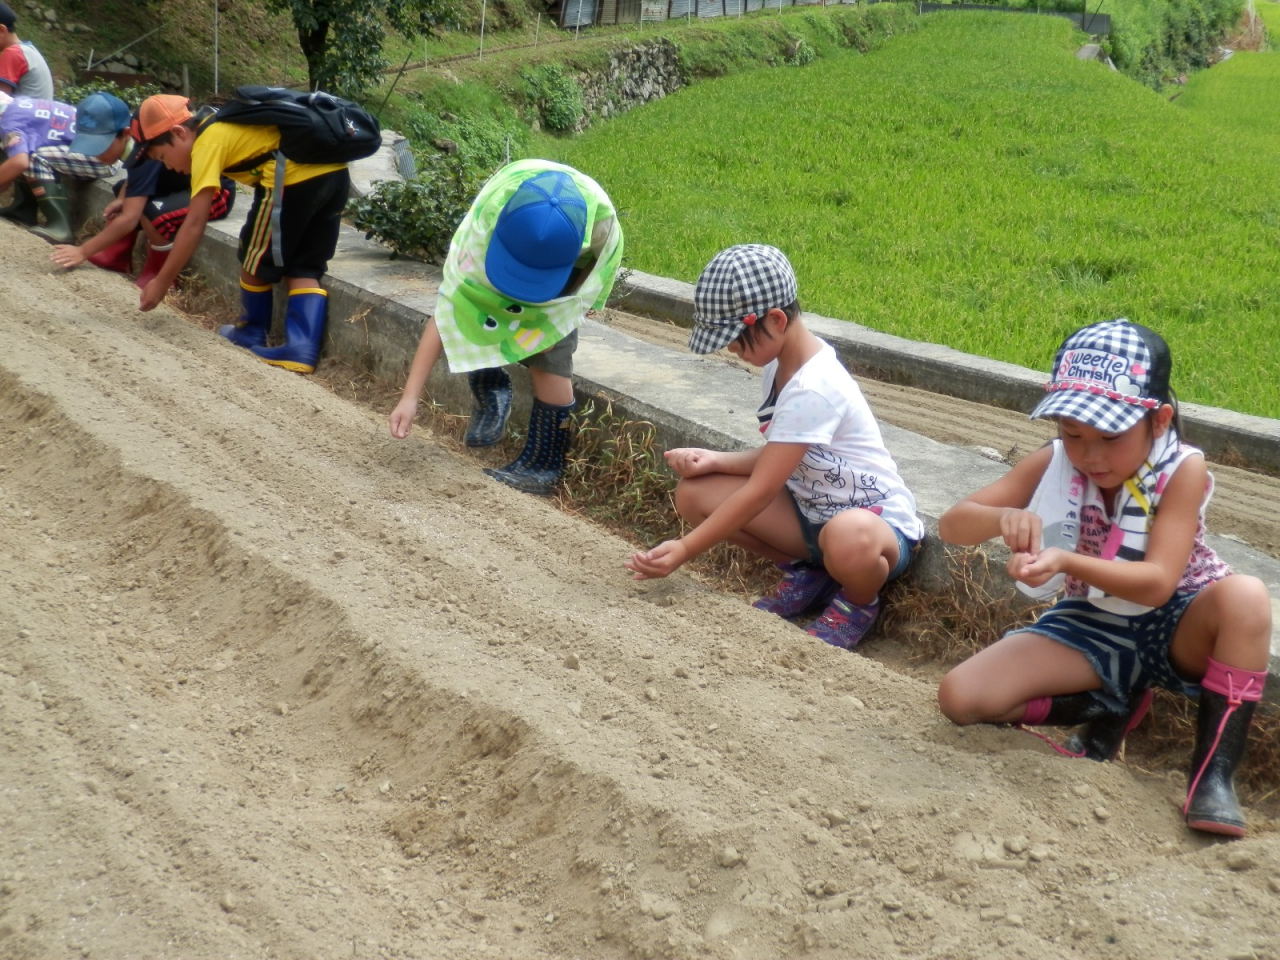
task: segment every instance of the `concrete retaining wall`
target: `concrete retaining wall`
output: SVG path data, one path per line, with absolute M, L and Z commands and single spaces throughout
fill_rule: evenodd
M 963 353 L 944 346 L 911 341 L 848 322 L 805 313 L 805 323 L 834 345 L 852 373 L 1017 411 L 1029 411 L 1042 396 L 1046 373 Z M 1215 458 L 1241 457 L 1247 463 L 1273 470 L 1280 470 L 1280 421 L 1197 404 L 1181 403 L 1180 415 L 1187 438 Z M 615 295 L 617 307 L 636 313 L 663 318 L 687 327 L 693 324 L 693 284 L 632 271 L 624 288 Z

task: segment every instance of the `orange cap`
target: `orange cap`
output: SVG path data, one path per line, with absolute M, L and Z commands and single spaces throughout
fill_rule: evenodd
M 194 115 L 189 108 L 189 99 L 181 96 L 160 94 L 152 96 L 143 101 L 138 112 L 134 136 L 144 143 L 164 134 L 174 127 L 183 123 Z

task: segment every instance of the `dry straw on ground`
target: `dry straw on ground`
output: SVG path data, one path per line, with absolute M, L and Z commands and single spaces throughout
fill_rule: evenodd
M 1009 630 L 1032 621 L 1045 606 L 1032 604 L 997 582 L 990 557 L 982 549 L 945 547 L 949 575 L 942 588 L 928 587 L 909 576 L 887 587 L 880 629 L 907 645 L 912 663 L 932 662 L 951 666 L 976 653 Z

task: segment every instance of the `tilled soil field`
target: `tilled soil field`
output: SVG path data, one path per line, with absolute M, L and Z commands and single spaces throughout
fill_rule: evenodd
M 0 947 L 3 958 L 431 958 L 1122 957 L 1280 956 L 1280 835 L 1256 813 L 1252 839 L 1224 845 L 1192 835 L 1180 824 L 1181 779 L 1063 759 L 1016 730 L 954 728 L 937 713 L 932 686 L 813 642 L 793 628 L 686 578 L 634 584 L 622 566 L 628 544 L 546 504 L 498 485 L 420 431 L 401 444 L 388 439 L 382 418 L 294 375 L 269 368 L 166 309 L 138 315 L 135 287 L 93 270 L 52 274 L 45 244 L 5 223 L 0 338 Z

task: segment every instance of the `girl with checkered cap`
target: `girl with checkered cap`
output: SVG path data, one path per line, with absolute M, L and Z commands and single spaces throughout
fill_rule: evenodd
M 687 560 L 726 540 L 778 563 L 783 578 L 775 594 L 757 601 L 755 607 L 789 618 L 823 611 L 807 632 L 833 645 L 850 650 L 863 638 L 878 615 L 880 588 L 903 573 L 924 532 L 913 498 L 883 442 L 879 428 L 856 383 L 841 364 L 832 347 L 811 333 L 801 320 L 795 275 L 784 253 L 770 246 L 750 244 L 722 250 L 703 270 L 695 290 L 695 324 L 689 348 L 702 355 L 727 346 L 731 353 L 763 369 L 763 402 L 757 414 L 766 444 L 746 453 L 684 448 L 666 451 L 667 462 L 681 478 L 674 495 L 678 511 L 695 528 L 684 537 L 635 555 L 626 563 L 637 579 L 667 576 Z
M 1000 536 L 1013 553 L 1007 568 L 1021 590 L 1033 596 L 1065 595 L 1032 625 L 1014 631 L 948 673 L 937 692 L 942 711 L 953 721 L 1082 727 L 1062 751 L 1100 761 L 1112 759 L 1151 705 L 1151 688 L 1159 686 L 1199 699 L 1197 734 L 1183 814 L 1190 827 L 1207 832 L 1241 837 L 1246 823 L 1234 793 L 1233 776 L 1245 750 L 1248 729 L 1265 681 L 1270 647 L 1270 601 L 1264 584 L 1252 577 L 1233 574 L 1205 542 L 1204 512 L 1214 485 L 1201 452 L 1181 440 L 1174 393 L 1168 384 L 1172 358 L 1164 340 L 1151 330 L 1123 319 L 1090 325 L 1070 335 L 1058 350 L 1045 395 L 1030 416 L 1056 420 L 1060 437 L 1020 462 L 1004 477 L 953 506 L 939 521 L 939 534 L 948 542 L 972 546 Z

